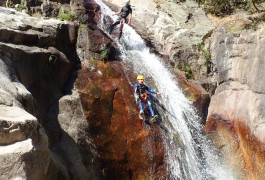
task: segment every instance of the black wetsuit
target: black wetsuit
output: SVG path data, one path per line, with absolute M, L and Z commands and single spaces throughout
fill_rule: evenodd
M 149 88 L 144 84 L 137 84 L 137 87 L 136 85 L 138 95 L 146 93 L 147 90 L 148 92 Z
M 132 13 L 132 10 L 130 5 L 122 7 L 121 12 L 121 17 L 123 18 L 127 18 L 128 15 Z
M 130 5 L 122 7 L 121 11 L 121 15 L 120 16 L 110 27 L 109 35 L 110 34 L 111 34 L 113 30 L 113 29 L 116 25 L 120 24 L 121 19 L 123 19 L 125 23 L 127 23 L 126 19 L 128 15 L 132 13 L 132 10 Z M 122 30 L 120 28 L 119 40 L 122 34 Z

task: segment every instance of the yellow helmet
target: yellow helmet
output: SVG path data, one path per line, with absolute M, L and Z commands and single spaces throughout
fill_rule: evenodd
M 144 76 L 142 75 L 138 75 L 137 78 L 137 80 L 144 80 Z

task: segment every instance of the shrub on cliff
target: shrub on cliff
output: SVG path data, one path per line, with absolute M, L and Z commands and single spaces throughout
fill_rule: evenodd
M 192 71 L 190 67 L 190 66 L 182 64 L 181 70 L 184 72 L 185 72 L 185 74 L 187 78 L 187 79 L 191 79 L 194 80 L 195 79 L 192 73 Z
M 21 12 L 22 10 L 26 9 L 25 5 L 23 4 L 18 4 L 18 5 L 16 9 Z
M 74 21 L 76 19 L 75 15 L 71 14 L 73 13 L 69 11 L 66 12 L 60 11 L 57 17 L 59 19 L 63 21 L 65 20 L 68 21 Z
M 263 9 L 262 7 L 265 2 L 265 0 L 199 0 L 199 4 L 204 8 L 207 13 L 210 13 L 220 16 L 233 13 L 234 11 L 238 9 L 242 9 L 247 10 L 251 12 L 257 11 L 261 11 L 256 7 L 260 5 L 261 9 Z

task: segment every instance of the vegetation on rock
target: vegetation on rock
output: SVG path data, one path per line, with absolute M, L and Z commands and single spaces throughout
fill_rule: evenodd
M 19 4 L 17 7 L 18 12 L 19 11 L 23 11 L 22 10 L 26 9 L 25 5 L 23 4 Z
M 101 53 L 101 57 L 103 61 L 105 61 L 110 51 L 109 48 L 104 49 Z
M 201 53 L 201 55 L 202 55 L 204 60 L 209 63 L 210 61 L 211 63 L 211 57 L 210 46 L 208 45 L 207 47 L 204 42 L 202 42 L 198 45 L 198 49 Z
M 204 10 L 208 13 L 210 13 L 220 16 L 233 13 L 235 10 L 239 9 L 243 9 L 248 11 L 252 13 L 257 11 L 258 12 L 263 11 L 265 10 L 264 5 L 265 1 L 263 0 L 199 0 L 199 4 L 203 6 Z
M 76 20 L 76 19 L 75 15 L 71 14 L 73 13 L 69 11 L 66 12 L 60 11 L 57 17 L 59 19 L 63 21 L 65 20 L 66 21 L 72 21 Z
M 185 72 L 186 77 L 189 79 L 194 79 L 194 77 L 191 70 L 190 66 L 182 64 L 182 66 L 181 70 Z

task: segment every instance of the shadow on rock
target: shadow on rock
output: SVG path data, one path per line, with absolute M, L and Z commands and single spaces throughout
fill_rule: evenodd
M 83 180 L 92 178 L 95 179 L 102 179 L 98 176 L 102 173 L 97 171 L 100 169 L 95 156 L 96 152 L 90 139 L 87 132 L 87 125 L 86 120 L 83 115 L 78 94 L 74 91 L 71 95 L 67 95 L 56 101 L 54 103 L 50 108 L 47 114 L 47 120 L 44 126 L 47 134 L 49 138 L 49 147 L 53 155 L 54 160 L 63 173 L 65 177 L 68 177 L 68 179 L 78 179 Z M 69 87 L 74 84 L 72 82 L 76 77 L 76 73 L 73 74 L 73 79 L 70 78 L 69 83 Z

